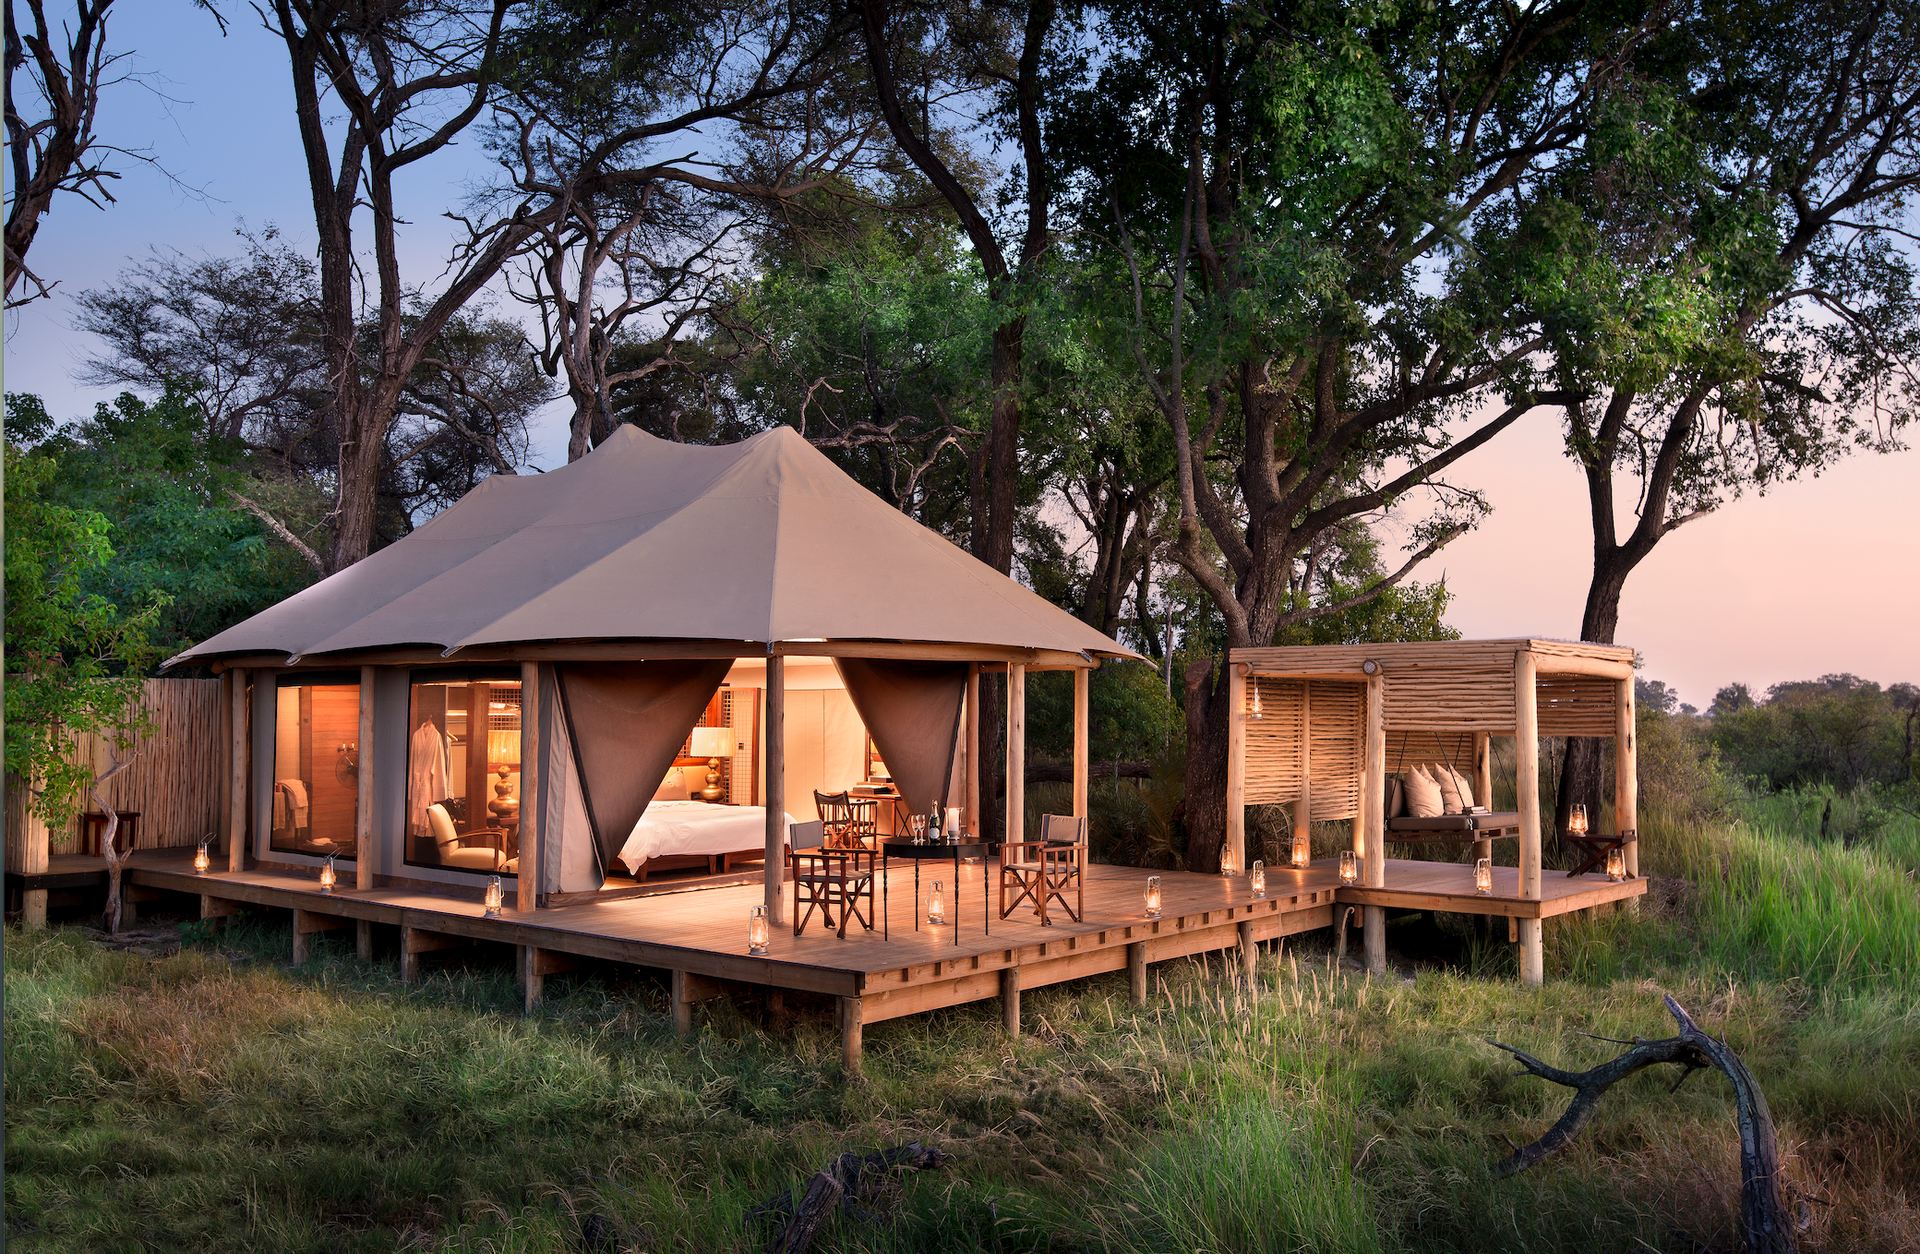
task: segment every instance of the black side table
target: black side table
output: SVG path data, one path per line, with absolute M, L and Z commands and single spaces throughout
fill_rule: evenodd
M 952 914 L 955 946 L 959 945 L 960 893 L 961 862 L 965 858 L 979 858 L 983 869 L 983 934 L 990 935 L 991 894 L 985 891 L 985 875 L 989 846 L 985 841 L 976 840 L 955 844 L 929 842 L 920 845 L 904 838 L 883 840 L 880 845 L 882 859 L 883 920 L 888 918 L 887 907 L 888 894 L 886 869 L 888 860 L 896 857 L 912 860 L 914 865 L 914 922 L 916 931 L 920 926 L 919 910 L 920 862 L 927 860 L 951 860 L 954 867 L 954 902 Z M 890 939 L 890 923 L 883 925 L 883 938 Z

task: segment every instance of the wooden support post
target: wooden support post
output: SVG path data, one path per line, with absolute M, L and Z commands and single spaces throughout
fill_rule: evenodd
M 378 775 L 374 717 L 376 668 L 364 665 L 360 670 L 357 761 L 358 775 L 355 810 L 355 834 L 356 890 L 365 891 L 373 889 L 377 851 L 374 833 L 375 781 Z
M 412 983 L 417 980 L 419 972 L 418 956 L 423 953 L 455 947 L 463 943 L 461 938 L 402 925 L 401 931 L 401 976 L 403 983 Z
M 521 668 L 520 818 L 516 909 L 524 913 L 537 909 L 544 894 L 544 809 L 540 802 L 539 784 L 541 759 L 540 722 L 541 698 L 538 663 L 523 662 Z
M 200 897 L 200 919 L 205 920 L 225 919 L 237 916 L 240 908 L 238 903 L 213 897 L 203 893 Z
M 785 854 L 787 833 L 784 829 L 785 720 L 784 709 L 785 685 L 783 656 L 772 655 L 767 658 L 765 696 L 765 788 L 764 903 L 770 928 L 778 928 L 787 922 L 785 898 Z
M 1129 980 L 1129 995 L 1131 1004 L 1138 1006 L 1144 1005 L 1147 998 L 1147 965 L 1144 942 L 1138 941 L 1127 944 L 1127 965 Z
M 305 963 L 311 955 L 310 939 L 312 935 L 322 932 L 344 929 L 353 921 L 341 917 L 316 913 L 295 907 L 293 914 L 293 938 L 292 961 L 295 966 Z
M 1000 975 L 1001 996 L 1004 1028 L 1009 1036 L 1017 1038 L 1020 1034 L 1020 1001 L 1021 993 L 1019 969 L 1016 965 L 1002 968 Z
M 984 830 L 980 792 L 980 752 L 981 730 L 980 704 L 981 694 L 981 667 L 979 663 L 970 663 L 966 690 L 965 771 L 964 786 L 966 813 L 965 820 L 967 830 L 976 834 Z
M 858 1075 L 862 1070 L 862 999 L 856 996 L 842 996 L 837 999 L 838 1024 L 841 1035 L 843 1067 L 849 1074 Z
M 1633 678 L 1618 680 L 1616 696 L 1615 761 L 1615 832 L 1633 831 L 1638 837 L 1637 808 L 1637 730 Z M 1629 876 L 1639 876 L 1637 840 L 1624 846 L 1626 869 Z
M 24 930 L 40 930 L 47 927 L 48 889 L 28 889 L 22 891 L 22 912 L 21 923 Z
M 233 691 L 235 675 L 231 668 L 221 670 L 218 678 L 220 683 L 218 721 L 219 747 L 219 779 L 224 787 L 230 787 L 235 774 L 233 762 L 235 739 L 232 726 L 234 709 Z M 220 806 L 216 817 L 217 847 L 224 855 L 234 844 L 232 825 L 232 805 Z
M 228 708 L 230 721 L 228 791 L 228 871 L 237 873 L 244 870 L 249 831 L 247 808 L 249 763 L 250 759 L 247 670 L 235 668 L 226 673 L 232 678 Z
M 1252 920 L 1245 920 L 1238 923 L 1237 932 L 1242 976 L 1246 989 L 1250 991 L 1254 989 L 1257 970 L 1258 947 Z
M 689 973 L 678 969 L 671 971 L 671 1005 L 674 1033 L 679 1037 L 685 1038 L 692 1033 L 692 1006 L 693 1002 L 688 985 Z
M 1089 817 L 1089 791 L 1090 745 L 1089 741 L 1090 705 L 1090 669 L 1078 668 L 1073 671 L 1074 682 L 1072 723 L 1073 732 L 1072 794 L 1073 816 Z
M 1367 680 L 1364 732 L 1363 781 L 1359 803 L 1365 831 L 1364 847 L 1361 851 L 1363 884 L 1371 889 L 1385 886 L 1385 823 L 1384 806 L 1386 746 L 1383 703 L 1385 674 L 1376 670 Z M 1367 970 L 1378 973 L 1386 970 L 1386 943 L 1384 909 L 1376 905 L 1363 908 L 1364 945 Z
M 1541 863 L 1542 847 L 1538 759 L 1537 660 L 1530 651 L 1523 649 L 1515 653 L 1516 788 L 1520 820 L 1519 849 L 1519 887 L 1521 899 L 1537 901 L 1542 897 Z M 1542 984 L 1544 967 L 1540 920 L 1522 920 L 1519 931 L 1521 948 L 1520 975 L 1522 984 L 1531 987 Z
M 1492 809 L 1492 800 L 1490 738 L 1487 732 L 1475 732 L 1474 737 L 1474 780 L 1475 800 L 1480 805 Z M 1489 840 L 1476 840 L 1473 845 L 1473 858 L 1476 863 L 1483 858 L 1492 858 L 1493 842 Z
M 370 961 L 373 956 L 373 923 L 370 919 L 356 920 L 356 953 L 361 960 Z
M 1312 798 L 1311 777 L 1311 723 L 1310 702 L 1311 686 L 1309 682 L 1302 682 L 1301 715 L 1298 726 L 1301 760 L 1301 789 L 1295 805 L 1292 832 L 1295 839 L 1306 837 L 1310 843 Z M 1364 848 L 1364 825 L 1360 821 L 1363 815 L 1356 814 L 1353 847 L 1357 850 Z
M 1012 663 L 1008 666 L 1005 836 L 1006 841 L 1024 840 L 1025 697 L 1026 668 L 1024 664 Z
M 1246 683 L 1251 667 L 1247 664 L 1230 662 L 1228 666 L 1226 774 L 1225 789 L 1225 831 L 1222 851 L 1232 853 L 1235 867 L 1243 870 L 1247 867 L 1245 824 Z
M 535 946 L 519 946 L 518 961 L 520 977 L 523 984 L 525 1013 L 531 1014 L 542 999 L 544 991 L 544 978 L 549 975 L 577 969 L 579 960 L 573 955 L 551 951 Z

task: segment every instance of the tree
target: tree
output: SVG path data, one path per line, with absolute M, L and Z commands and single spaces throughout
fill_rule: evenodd
M 1892 450 L 1914 411 L 1920 329 L 1910 245 L 1909 197 L 1920 183 L 1920 10 L 1905 2 L 1793 4 L 1716 0 L 1642 51 L 1585 146 L 1525 210 L 1514 252 L 1547 344 L 1552 382 L 1567 396 L 1567 448 L 1586 476 L 1594 567 L 1579 630 L 1582 640 L 1614 641 L 1624 583 L 1664 537 L 1742 496 L 1826 467 L 1851 452 Z M 1570 745 L 1559 789 L 1558 825 L 1574 802 L 1599 812 L 1605 742 L 1587 739 Z M 1636 516 L 1622 521 L 1616 501 L 1633 496 Z M 1622 478 L 1638 479 L 1638 492 L 1621 493 Z
M 1208 597 L 1224 648 L 1271 644 L 1283 629 L 1348 610 L 1393 586 L 1484 512 L 1484 502 L 1439 476 L 1535 407 L 1562 399 L 1534 387 L 1526 366 L 1542 342 L 1512 317 L 1514 295 L 1490 280 L 1471 239 L 1499 198 L 1518 194 L 1582 135 L 1593 100 L 1641 34 L 1632 11 L 1572 2 L 1554 5 L 1290 10 L 1284 13 L 1147 4 L 1108 12 L 1101 42 L 1112 51 L 1092 88 L 1055 96 L 1062 157 L 1082 169 L 1073 200 L 1083 239 L 1107 241 L 1088 266 L 1104 279 L 1109 315 L 1130 328 L 1132 354 L 1172 436 L 1179 513 L 1167 553 Z M 1226 671 L 1213 656 L 1196 657 L 1186 672 L 1188 867 L 1212 869 L 1225 834 Z M 1328 535 L 1425 490 L 1437 503 L 1400 566 L 1336 601 L 1313 598 L 1312 567 Z M 1459 439 L 1448 439 L 1446 423 L 1491 408 Z

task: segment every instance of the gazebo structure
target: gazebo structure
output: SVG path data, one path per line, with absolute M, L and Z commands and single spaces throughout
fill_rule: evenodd
M 1395 907 L 1506 916 L 1516 922 L 1522 983 L 1538 986 L 1544 975 L 1542 928 L 1546 917 L 1643 894 L 1647 884 L 1638 876 L 1632 648 L 1538 639 L 1236 649 L 1230 655 L 1227 845 L 1238 865 L 1245 865 L 1245 805 L 1261 802 L 1291 806 L 1297 836 L 1310 821 L 1351 820 L 1358 882 L 1341 886 L 1339 901 L 1363 906 L 1367 964 L 1376 971 L 1385 967 L 1385 910 Z M 1616 740 L 1615 836 L 1624 860 L 1624 881 L 1601 875 L 1543 877 L 1538 750 L 1540 736 L 1612 737 Z M 1398 820 L 1389 815 L 1389 775 L 1419 763 L 1439 762 L 1470 775 L 1479 800 L 1491 798 L 1490 737 L 1515 738 L 1517 815 Z M 1490 892 L 1476 891 L 1471 866 L 1386 859 L 1389 841 L 1426 838 L 1474 845 L 1475 859 L 1491 855 L 1491 837 L 1518 831 L 1518 869 L 1496 877 Z

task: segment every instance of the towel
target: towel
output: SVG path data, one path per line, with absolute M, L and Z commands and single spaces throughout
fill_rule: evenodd
M 309 812 L 309 802 L 305 782 L 298 778 L 288 778 L 276 781 L 275 798 L 275 828 L 300 828 L 308 826 Z
M 428 831 L 428 807 L 448 795 L 447 757 L 444 737 L 430 717 L 423 720 L 411 737 L 409 755 L 408 804 L 408 830 L 411 835 L 422 835 Z

